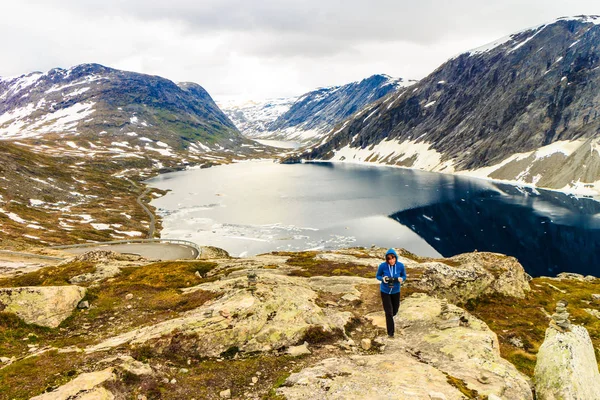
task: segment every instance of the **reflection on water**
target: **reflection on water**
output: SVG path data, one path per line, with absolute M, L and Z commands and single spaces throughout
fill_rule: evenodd
M 468 201 L 448 201 L 393 213 L 392 218 L 407 226 L 425 240 L 445 257 L 474 250 L 499 252 L 517 257 L 531 276 L 552 275 L 565 271 L 576 272 L 584 274 L 599 275 L 598 267 L 600 259 L 597 249 L 600 244 L 600 203 L 587 199 L 576 199 L 563 194 L 545 191 L 528 192 L 504 185 L 497 185 L 499 191 L 480 192 Z
M 402 247 L 421 255 L 432 256 L 449 256 L 474 250 L 497 251 L 517 257 L 532 275 L 555 274 L 561 271 L 573 271 L 595 274 L 596 259 L 593 252 L 600 230 L 600 203 L 587 199 L 578 199 L 552 192 L 526 190 L 490 182 L 447 175 L 400 169 L 325 163 L 284 165 L 267 162 L 249 162 L 200 170 L 191 170 L 165 174 L 148 181 L 151 186 L 171 190 L 167 195 L 152 202 L 163 218 L 163 237 L 186 239 L 202 244 L 222 247 L 234 255 L 249 255 L 278 250 L 331 249 L 352 246 Z

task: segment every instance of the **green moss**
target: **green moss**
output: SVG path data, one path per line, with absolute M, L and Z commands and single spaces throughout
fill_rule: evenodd
M 262 399 L 267 400 L 284 400 L 285 398 L 286 397 L 282 396 L 276 394 L 276 390 L 280 387 L 282 387 L 287 379 L 291 374 L 288 372 L 281 372 L 276 378 L 273 384 L 273 386 L 270 390 L 268 394 Z

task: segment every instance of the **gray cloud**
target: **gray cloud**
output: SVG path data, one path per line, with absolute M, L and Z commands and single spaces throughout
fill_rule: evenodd
M 528 0 L 483 1 L 469 0 L 422 0 L 418 1 L 360 0 L 308 0 L 300 1 L 278 0 L 172 0 L 167 2 L 163 0 L 49 0 L 15 1 L 0 4 L 3 22 L 0 26 L 0 35 L 8 39 L 0 42 L 3 58 L 0 75 L 15 74 L 84 62 L 99 62 L 113 66 L 161 75 L 176 80 L 194 80 L 205 86 L 215 95 L 235 95 L 235 92 L 262 97 L 310 89 L 314 86 L 343 83 L 375 73 L 384 73 L 421 78 L 449 57 L 513 32 L 565 15 L 598 13 L 597 0 Z

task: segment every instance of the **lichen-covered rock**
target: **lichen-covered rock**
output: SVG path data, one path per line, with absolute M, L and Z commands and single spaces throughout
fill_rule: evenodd
M 125 343 L 141 343 L 168 335 L 176 330 L 183 334 L 196 334 L 198 338 L 196 351 L 203 356 L 217 356 L 228 349 L 236 347 L 241 351 L 267 351 L 295 345 L 301 341 L 309 328 L 319 327 L 325 332 L 341 332 L 351 317 L 351 313 L 320 308 L 315 302 L 317 294 L 309 285 L 305 278 L 289 277 L 265 273 L 258 276 L 256 285 L 250 289 L 247 277 L 229 277 L 222 280 L 184 289 L 184 293 L 199 290 L 218 292 L 222 294 L 219 298 L 186 313 L 181 317 L 165 321 L 158 324 L 137 329 L 107 340 L 85 350 L 91 352 L 115 347 Z
M 420 362 L 407 354 L 381 354 L 366 356 L 356 356 L 348 358 L 332 358 L 324 360 L 316 365 L 291 375 L 277 393 L 288 399 L 337 399 L 342 400 L 385 399 L 401 399 L 430 400 L 429 393 L 434 390 L 445 395 L 446 400 L 460 400 L 465 399 L 459 390 L 448 383 L 446 374 L 431 366 Z
M 552 325 L 547 329 L 545 339 L 538 352 L 534 377 L 537 400 L 561 400 L 600 399 L 600 377 L 593 347 L 589 334 L 583 326 L 573 325 L 570 331 L 560 331 Z
M 499 293 L 508 296 L 523 298 L 530 289 L 528 276 L 515 258 L 493 253 L 469 253 L 456 256 L 448 259 L 448 264 L 442 262 L 408 263 L 407 268 L 409 279 L 407 283 L 415 288 L 437 296 L 444 297 L 453 302 L 461 302 L 487 294 Z M 419 270 L 420 278 L 411 280 L 410 268 L 415 268 Z
M 111 367 L 103 370 L 90 373 L 84 373 L 80 375 L 73 380 L 51 392 L 48 392 L 32 398 L 31 400 L 111 400 L 115 398 L 111 392 L 99 386 L 103 383 L 116 378 Z
M 0 311 L 15 313 L 18 317 L 22 319 L 27 323 L 39 325 L 54 328 L 56 327 L 71 314 L 85 295 L 87 289 L 77 286 L 49 286 L 43 287 L 38 287 L 0 288 Z
M 446 313 L 442 315 L 442 301 L 423 294 L 415 294 L 402 301 L 396 322 L 401 331 L 394 339 L 386 341 L 384 354 L 359 356 L 350 359 L 342 358 L 330 359 L 292 375 L 278 392 L 290 399 L 313 398 L 335 399 L 372 398 L 395 398 L 428 399 L 431 392 L 441 393 L 448 399 L 460 399 L 464 398 L 457 388 L 448 383 L 448 376 L 462 380 L 468 389 L 477 391 L 480 396 L 498 395 L 502 398 L 531 400 L 533 396 L 528 380 L 512 364 L 501 358 L 496 335 L 484 323 L 458 307 L 446 303 Z M 439 329 L 440 322 L 455 317 L 459 319 L 458 326 L 445 329 Z M 384 319 L 380 321 L 385 326 Z

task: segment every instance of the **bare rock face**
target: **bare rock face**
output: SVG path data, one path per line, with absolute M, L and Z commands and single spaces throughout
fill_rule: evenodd
M 0 289 L 0 311 L 15 313 L 19 318 L 23 319 L 26 323 L 55 328 L 71 314 L 85 295 L 87 289 L 77 286 L 51 286 L 46 287 L 32 287 L 4 288 Z
M 246 276 L 230 277 L 219 281 L 202 284 L 193 288 L 184 289 L 185 292 L 200 290 L 217 292 L 222 294 L 219 298 L 186 313 L 181 317 L 162 322 L 158 324 L 137 329 L 107 340 L 85 350 L 91 352 L 112 348 L 125 343 L 141 343 L 168 335 L 176 330 L 184 334 L 198 334 L 197 349 L 198 353 L 205 356 L 218 356 L 223 352 L 236 346 L 240 351 L 267 351 L 288 347 L 299 343 L 309 328 L 319 328 L 326 332 L 341 332 L 351 317 L 351 313 L 320 308 L 315 302 L 317 294 L 309 285 L 305 278 L 288 277 L 266 273 L 258 276 L 251 287 Z
M 481 396 L 497 396 L 504 399 L 534 399 L 528 380 L 512 364 L 501 358 L 496 335 L 485 324 L 462 309 L 423 294 L 415 294 L 402 301 L 397 320 L 398 334 L 395 338 L 386 341 L 383 354 L 328 359 L 290 376 L 278 393 L 289 399 L 319 398 L 330 399 L 398 398 L 429 399 L 433 392 L 438 398 L 463 399 L 464 395 L 454 386 L 448 382 L 450 376 L 462 381 L 468 389 L 476 391 Z M 442 326 L 446 321 L 457 318 L 458 324 L 452 327 Z
M 528 276 L 515 258 L 493 253 L 482 253 L 463 254 L 448 259 L 453 266 L 440 262 L 430 262 L 415 264 L 408 261 L 407 268 L 409 275 L 411 266 L 422 271 L 420 279 L 407 282 L 415 288 L 447 298 L 450 302 L 463 302 L 469 299 L 476 298 L 484 294 L 500 293 L 507 296 L 523 298 L 530 289 Z
M 553 324 L 547 329 L 545 339 L 538 352 L 534 378 L 537 400 L 557 400 L 600 399 L 600 376 L 591 339 L 585 327 L 577 325 L 571 325 L 569 330 L 565 330 Z
M 115 398 L 112 393 L 100 386 L 104 382 L 116 379 L 112 367 L 103 370 L 90 373 L 83 373 L 73 380 L 53 391 L 33 397 L 31 400 L 111 400 Z

